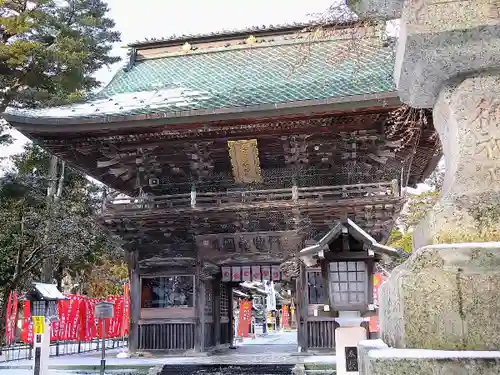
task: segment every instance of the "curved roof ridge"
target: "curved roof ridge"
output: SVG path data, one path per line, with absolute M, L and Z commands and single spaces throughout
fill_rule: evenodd
M 259 35 L 264 34 L 284 32 L 300 32 L 301 30 L 308 31 L 316 27 L 331 27 L 346 28 L 351 27 L 357 22 L 354 20 L 346 20 L 334 22 L 332 21 L 326 23 L 316 20 L 311 21 L 290 23 L 286 24 L 254 26 L 241 29 L 235 29 L 231 30 L 223 29 L 218 31 L 198 34 L 190 34 L 172 35 L 168 37 L 160 38 L 152 38 L 127 44 L 128 48 L 144 48 L 155 47 L 159 45 L 179 44 L 189 41 L 197 41 L 228 38 L 226 39 L 238 38 L 250 34 Z

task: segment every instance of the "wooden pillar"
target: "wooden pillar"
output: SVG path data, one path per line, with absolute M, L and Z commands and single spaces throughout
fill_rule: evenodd
M 308 331 L 307 327 L 308 309 L 307 277 L 307 272 L 304 264 L 301 261 L 300 266 L 300 273 L 299 278 L 297 281 L 297 299 L 298 337 L 298 346 L 301 352 L 307 352 L 308 348 Z
M 141 308 L 141 288 L 138 259 L 138 250 L 134 250 L 132 251 L 127 251 L 126 253 L 129 272 L 130 288 L 130 325 L 128 347 L 130 353 L 136 353 L 139 345 L 139 324 Z
M 238 324 L 234 322 L 234 315 L 233 308 L 234 310 L 233 301 L 233 290 L 232 285 L 233 284 L 229 283 L 227 284 L 228 306 L 229 328 L 229 341 L 230 347 L 234 347 L 234 341 L 235 337 L 234 332 L 235 331 L 234 324 Z
M 195 273 L 195 340 L 195 351 L 199 352 L 203 352 L 205 349 L 205 284 L 202 279 L 202 275 L 203 263 L 201 259 L 197 258 L 196 262 Z
M 212 283 L 213 291 L 212 296 L 213 294 L 213 314 L 212 312 L 213 320 L 213 325 L 214 329 L 213 330 L 215 347 L 221 344 L 221 274 L 217 274 L 214 279 Z

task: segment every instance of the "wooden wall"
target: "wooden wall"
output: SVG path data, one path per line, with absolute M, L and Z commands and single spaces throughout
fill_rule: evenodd
M 205 351 L 220 345 L 231 344 L 233 339 L 234 331 L 232 327 L 232 298 L 230 285 L 221 281 L 221 275 L 217 275 L 214 279 L 195 282 L 195 306 L 186 308 L 141 308 L 138 331 L 138 342 L 137 349 L 142 350 L 174 350 L 178 351 L 193 350 Z M 297 320 L 299 345 L 303 351 L 320 351 L 333 352 L 335 348 L 335 329 L 337 325 L 334 312 L 324 310 L 322 301 L 315 300 L 310 303 L 309 296 L 309 282 L 314 279 L 308 275 L 319 270 L 303 268 L 298 283 Z M 195 307 L 198 303 L 202 303 L 203 309 Z M 198 295 L 197 289 L 202 291 L 203 295 Z M 203 328 L 197 325 L 203 323 Z
M 191 307 L 148 308 L 141 308 L 138 331 L 138 350 L 149 351 L 155 350 L 164 351 L 182 351 L 194 349 L 195 339 L 196 315 L 195 306 Z M 167 277 L 172 275 L 167 273 L 160 275 L 151 275 L 145 274 L 141 275 L 141 283 L 143 278 L 154 277 Z M 141 300 L 142 295 L 138 298 Z
M 195 280 L 194 298 L 196 306 L 183 308 L 178 307 L 164 308 L 140 308 L 137 349 L 145 351 L 183 351 L 192 350 L 205 351 L 220 345 L 232 343 L 231 298 L 231 290 L 226 283 L 222 283 L 220 275 L 216 275 L 214 279 L 206 280 Z M 199 327 L 202 323 L 203 327 Z
M 194 349 L 195 331 L 195 324 L 193 323 L 170 322 L 160 323 L 145 323 L 147 322 L 139 324 L 139 350 L 166 350 L 174 350 L 178 351 Z
M 304 332 L 304 342 L 307 346 L 303 349 L 307 351 L 320 351 L 331 352 L 335 351 L 335 329 L 339 326 L 335 321 L 336 312 L 331 311 L 324 311 L 324 305 L 328 301 L 315 298 L 310 299 L 310 284 L 316 282 L 318 289 L 322 290 L 326 298 L 326 291 L 323 287 L 323 281 L 321 277 L 321 270 L 318 268 L 309 268 L 305 270 L 307 275 L 305 282 L 308 287 L 304 289 L 304 299 L 307 305 L 304 328 L 306 332 Z
M 334 351 L 335 349 L 335 330 L 338 326 L 338 323 L 335 322 L 334 318 L 324 317 L 308 317 L 307 326 L 307 349 L 311 351 L 317 350 Z

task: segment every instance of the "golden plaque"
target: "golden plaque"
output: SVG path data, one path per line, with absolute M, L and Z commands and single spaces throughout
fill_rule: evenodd
M 251 140 L 228 141 L 229 154 L 232 166 L 234 179 L 236 183 L 253 183 L 262 181 L 258 147 L 257 139 L 249 139 Z

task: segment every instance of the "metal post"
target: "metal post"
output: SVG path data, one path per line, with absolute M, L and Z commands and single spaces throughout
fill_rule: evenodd
M 106 362 L 105 355 L 105 345 L 106 327 L 106 318 L 102 319 L 102 345 L 101 358 L 100 371 L 100 375 L 104 375 Z

